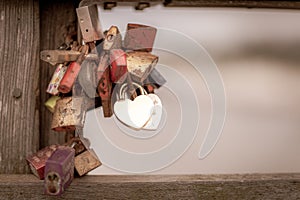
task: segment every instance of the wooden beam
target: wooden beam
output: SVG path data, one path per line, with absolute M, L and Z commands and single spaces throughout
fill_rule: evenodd
M 292 9 L 299 9 L 300 7 L 300 1 L 293 1 L 289 0 L 283 1 L 277 1 L 261 0 L 263 1 L 257 0 L 186 0 L 164 0 L 164 5 L 168 7 L 235 7 L 256 8 L 261 8 Z
M 39 147 L 39 67 L 39 4 L 37 0 L 13 0 L 9 1 L 0 1 L 0 82 L 1 80 L 0 89 L 0 173 L 21 173 L 30 172 L 25 159 L 27 155 L 36 151 Z
M 63 199 L 300 199 L 300 174 L 247 174 L 245 175 L 167 175 L 163 176 L 157 175 L 130 175 L 108 176 L 87 176 L 80 178 L 76 178 L 71 185 L 60 198 Z M 0 175 L 0 199 L 53 199 L 43 194 L 43 182 L 32 175 Z
M 72 0 L 54 0 L 50 1 L 40 1 L 40 11 L 41 31 L 40 50 L 52 50 L 56 49 L 65 42 L 66 35 L 73 31 L 77 31 L 76 23 L 77 21 L 76 12 L 75 10 L 77 6 L 76 1 Z M 65 140 L 65 133 L 52 131 L 51 128 L 52 115 L 44 105 L 45 101 L 51 96 L 46 93 L 46 89 L 49 82 L 55 69 L 55 67 L 43 61 L 40 61 L 40 88 L 41 86 L 40 94 L 41 98 L 40 111 L 40 148 L 53 144 L 63 144 Z

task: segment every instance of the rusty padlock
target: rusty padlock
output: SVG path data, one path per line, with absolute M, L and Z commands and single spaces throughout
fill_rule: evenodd
M 45 171 L 45 179 L 44 183 L 45 189 L 45 193 L 49 195 L 61 195 L 64 191 L 71 183 L 74 177 L 74 163 L 75 151 L 73 148 L 64 146 L 57 148 L 57 149 L 46 162 Z
M 46 92 L 52 95 L 58 95 L 59 91 L 58 89 L 61 81 L 64 76 L 64 75 L 66 72 L 68 67 L 62 64 L 58 64 L 55 71 L 54 72 L 51 80 L 49 84 L 48 85 Z
M 112 83 L 110 77 L 110 70 L 108 56 L 107 54 L 103 54 L 100 59 L 100 61 L 97 70 L 97 76 L 99 80 L 98 87 L 97 87 L 99 95 L 101 98 L 101 102 L 103 110 L 104 117 L 111 117 L 113 113 L 112 110 L 111 101 Z
M 85 111 L 83 103 L 83 99 L 80 97 L 66 97 L 57 101 L 54 112 L 51 127 L 52 130 L 60 132 L 61 131 L 75 130 L 77 128 L 75 127 L 82 128 L 84 125 L 84 123 L 86 111 Z
M 127 52 L 127 68 L 129 73 L 132 74 L 132 79 L 137 82 L 142 83 L 149 75 L 154 68 L 158 61 L 158 56 L 156 56 L 148 52 L 140 52 L 134 51 L 136 52 Z
M 81 65 L 87 54 L 89 49 L 88 45 L 84 45 L 81 49 L 81 53 L 76 62 L 71 62 L 60 83 L 58 90 L 62 93 L 69 93 L 72 89 L 72 87 L 76 80 L 81 68 Z
M 83 38 L 84 43 L 92 42 L 98 40 L 100 40 L 104 38 L 103 33 L 98 15 L 98 8 L 96 4 L 92 4 L 94 5 L 80 7 L 76 9 L 79 24 Z
M 86 174 L 92 170 L 98 167 L 102 164 L 99 159 L 95 153 L 92 149 L 87 149 L 87 150 L 80 154 L 75 157 L 75 168 L 79 176 L 82 176 Z
M 47 160 L 58 147 L 58 145 L 50 145 L 52 146 L 48 146 L 38 151 L 34 154 L 27 157 L 26 159 L 28 162 L 32 173 L 40 179 L 44 179 L 44 177 L 45 165 Z
M 124 48 L 129 49 L 127 50 L 144 51 L 151 52 L 152 50 L 157 31 L 156 28 L 149 26 L 138 24 L 134 24 L 128 23 L 127 28 L 126 34 L 124 40 Z
M 127 68 L 126 53 L 121 49 L 114 49 L 110 50 L 110 60 L 111 66 L 110 73 L 111 81 L 115 83 L 123 83 L 126 78 Z
M 105 39 L 103 45 L 103 50 L 121 49 L 122 47 L 122 37 L 119 31 L 118 27 L 114 26 L 111 26 L 109 30 L 107 32 L 105 36 Z

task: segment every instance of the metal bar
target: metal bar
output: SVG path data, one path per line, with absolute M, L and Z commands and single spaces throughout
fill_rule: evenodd
M 296 1 L 289 0 L 283 1 L 279 1 L 261 0 L 263 1 L 255 0 L 153 0 L 155 1 L 145 0 L 142 1 L 138 0 L 113 0 L 109 1 L 105 0 L 84 0 L 80 2 L 80 6 L 84 6 L 94 4 L 107 5 L 105 4 L 124 5 L 131 5 L 137 8 L 140 3 L 147 3 L 151 6 L 163 3 L 164 6 L 169 7 L 231 7 L 254 8 L 265 8 L 286 9 L 300 9 L 300 1 L 296 0 Z

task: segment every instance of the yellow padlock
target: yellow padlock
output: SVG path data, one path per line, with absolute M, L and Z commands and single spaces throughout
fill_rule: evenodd
M 45 106 L 49 109 L 48 110 L 53 113 L 54 111 L 54 109 L 56 105 L 57 100 L 61 99 L 60 98 L 59 96 L 52 96 L 45 102 Z

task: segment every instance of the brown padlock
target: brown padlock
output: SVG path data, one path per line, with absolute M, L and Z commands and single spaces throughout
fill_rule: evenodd
M 103 33 L 98 15 L 98 8 L 96 4 L 92 4 L 94 5 L 80 7 L 76 9 L 78 20 L 83 38 L 83 39 L 85 43 L 92 42 L 98 40 L 100 40 L 104 38 Z
M 83 128 L 84 124 L 85 116 L 86 111 L 85 111 L 83 103 L 83 99 L 80 97 L 66 97 L 57 101 L 53 116 L 51 127 L 51 129 L 59 132 L 62 131 L 75 130 L 77 126 L 79 128 Z
M 113 113 L 112 110 L 111 101 L 112 83 L 110 77 L 110 69 L 108 61 L 108 55 L 104 54 L 103 54 L 100 59 L 101 59 L 99 63 L 97 71 L 97 75 L 99 80 L 98 87 L 98 91 L 100 98 L 101 96 L 101 100 L 103 111 L 104 117 L 111 117 Z
M 103 45 L 103 50 L 121 49 L 122 47 L 122 37 L 119 31 L 118 27 L 114 26 L 111 26 L 109 30 L 107 31 Z
M 134 51 L 136 52 L 127 52 L 127 68 L 129 73 L 132 74 L 132 79 L 135 81 L 142 83 L 149 75 L 154 68 L 158 61 L 158 56 L 156 56 L 148 52 L 140 52 Z
M 152 50 L 157 31 L 156 28 L 149 26 L 138 24 L 134 24 L 128 23 L 127 28 L 126 34 L 124 40 L 124 48 L 129 49 L 127 50 L 144 51 L 151 52 Z
M 75 157 L 75 168 L 79 176 L 82 176 L 86 174 L 92 170 L 98 167 L 102 164 L 95 153 L 92 149 L 89 149 L 80 154 Z

